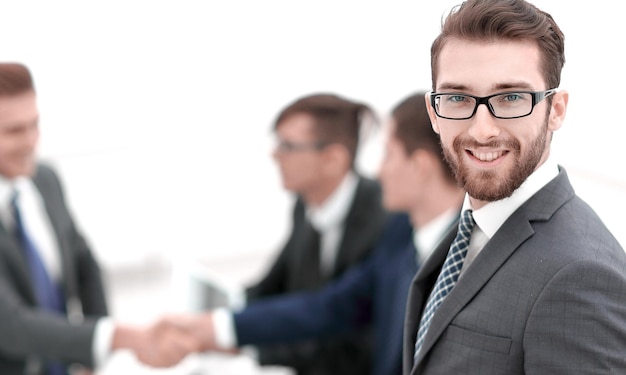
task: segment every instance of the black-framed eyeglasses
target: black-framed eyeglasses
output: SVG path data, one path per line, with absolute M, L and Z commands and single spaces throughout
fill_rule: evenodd
M 278 140 L 275 146 L 275 150 L 279 152 L 288 153 L 307 151 L 321 151 L 330 144 L 330 142 L 324 141 L 302 142 L 293 142 L 285 140 Z
M 485 104 L 493 116 L 500 119 L 513 119 L 527 116 L 532 113 L 534 106 L 546 98 L 556 93 L 556 88 L 547 90 L 535 92 L 528 91 L 504 92 L 482 97 L 459 93 L 430 93 L 431 105 L 434 109 L 438 117 L 454 120 L 463 120 L 468 119 L 474 116 L 480 104 Z

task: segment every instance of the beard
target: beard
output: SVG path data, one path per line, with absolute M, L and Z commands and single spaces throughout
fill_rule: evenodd
M 522 154 L 520 144 L 516 139 L 504 140 L 496 140 L 483 144 L 478 143 L 470 139 L 459 137 L 455 138 L 451 149 L 443 146 L 444 156 L 451 168 L 459 185 L 472 197 L 479 200 L 491 202 L 500 200 L 511 196 L 534 171 L 539 163 L 546 148 L 546 142 L 548 142 L 548 121 L 547 116 L 543 129 L 539 135 L 532 141 L 527 151 Z M 479 148 L 477 147 L 500 148 L 507 148 L 512 155 L 515 164 L 506 171 L 484 170 L 475 171 L 462 161 L 467 148 Z

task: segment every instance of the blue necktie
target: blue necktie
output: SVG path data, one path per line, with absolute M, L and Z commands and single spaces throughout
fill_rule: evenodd
M 450 248 L 434 287 L 430 295 L 421 319 L 417 336 L 415 347 L 414 360 L 416 361 L 417 357 L 432 318 L 436 311 L 458 280 L 468 248 L 473 227 L 475 223 L 472 214 L 471 210 L 464 211 L 459 224 L 457 235 Z
M 28 266 L 33 287 L 38 305 L 42 309 L 61 314 L 65 314 L 65 309 L 64 298 L 62 290 L 50 277 L 44 264 L 39 254 L 36 244 L 30 236 L 24 224 L 17 200 L 17 193 L 15 193 L 11 202 L 15 221 L 16 233 L 24 251 Z M 65 366 L 57 362 L 50 362 L 45 365 L 45 375 L 63 375 L 67 374 Z

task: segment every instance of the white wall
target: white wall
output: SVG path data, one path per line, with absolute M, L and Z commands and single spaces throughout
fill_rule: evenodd
M 101 1 L 1 1 L 0 60 L 24 62 L 32 68 L 38 88 L 42 131 L 41 156 L 53 161 L 61 171 L 73 209 L 104 264 L 111 266 L 129 265 L 156 256 L 241 254 L 247 252 L 274 251 L 287 233 L 290 197 L 281 190 L 276 170 L 269 157 L 271 141 L 269 130 L 274 116 L 289 100 L 316 91 L 333 91 L 372 104 L 382 115 L 411 91 L 430 88 L 429 46 L 438 32 L 442 14 L 458 1 L 425 2 L 415 0 L 295 2 L 291 1 L 147 1 L 115 0 Z M 535 0 L 535 4 L 551 12 L 566 34 L 567 61 L 561 88 L 570 91 L 570 108 L 565 126 L 556 135 L 554 146 L 559 162 L 567 167 L 579 193 L 595 207 L 621 242 L 626 245 L 626 232 L 616 213 L 626 210 L 626 173 L 623 167 L 623 89 L 626 85 L 623 69 L 623 19 L 626 3 L 618 1 L 566 2 L 555 0 Z M 371 142 L 360 159 L 364 172 L 375 172 L 381 147 Z

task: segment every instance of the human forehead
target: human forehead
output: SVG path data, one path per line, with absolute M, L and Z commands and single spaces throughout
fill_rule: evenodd
M 449 39 L 442 49 L 437 62 L 437 73 L 435 85 L 435 91 L 440 92 L 449 91 L 470 93 L 476 95 L 488 95 L 495 92 L 507 90 L 527 90 L 534 91 L 547 89 L 541 67 L 541 57 L 539 48 L 535 42 L 523 40 L 517 41 L 506 40 L 488 41 L 479 41 L 460 39 Z
M 37 120 L 38 116 L 35 93 L 31 91 L 15 95 L 0 95 L 0 126 L 6 127 Z
M 295 113 L 285 118 L 279 123 L 277 124 L 276 131 L 277 134 L 280 138 L 292 140 L 303 140 L 313 139 L 315 135 L 314 131 L 315 123 L 315 119 L 310 115 L 306 113 Z

